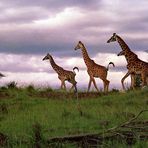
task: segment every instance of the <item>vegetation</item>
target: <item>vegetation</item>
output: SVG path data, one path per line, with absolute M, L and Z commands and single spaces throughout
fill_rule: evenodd
M 141 77 L 141 75 L 136 75 L 135 82 L 135 86 L 137 87 L 141 87 L 142 82 Z
M 14 83 L 8 86 L 10 87 L 4 87 L 0 88 L 0 143 L 2 146 L 13 147 L 50 147 L 47 142 L 49 138 L 60 136 L 80 134 L 91 133 L 98 133 L 102 132 L 107 129 L 113 127 L 122 123 L 128 120 L 136 115 L 140 110 L 144 109 L 148 109 L 148 87 L 141 90 L 128 91 L 124 93 L 117 91 L 112 91 L 108 94 L 98 93 L 100 94 L 94 92 L 87 94 L 84 92 L 79 92 L 79 103 L 78 101 L 73 93 L 66 92 L 57 90 L 52 90 L 51 88 L 37 89 L 33 86 L 29 86 L 25 88 L 17 88 L 16 83 Z M 107 147 L 114 145 L 114 147 L 126 147 L 126 143 L 119 143 L 116 141 L 109 141 L 103 144 Z M 132 147 L 147 147 L 148 143 L 145 141 L 137 141 Z M 148 120 L 148 114 L 144 112 L 137 120 Z M 75 144 L 65 143 L 62 147 L 75 147 Z M 54 147 L 58 147 L 58 143 L 57 146 Z

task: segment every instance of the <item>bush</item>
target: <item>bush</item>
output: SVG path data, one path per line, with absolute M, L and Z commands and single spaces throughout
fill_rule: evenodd
M 27 91 L 31 92 L 36 90 L 35 89 L 34 85 L 30 85 L 26 87 Z
M 17 87 L 17 83 L 15 81 L 13 81 L 9 83 L 7 85 L 8 90 L 9 89 L 16 89 Z

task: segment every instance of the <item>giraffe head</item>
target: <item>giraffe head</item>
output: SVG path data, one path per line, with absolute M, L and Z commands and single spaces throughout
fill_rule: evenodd
M 83 48 L 83 44 L 80 40 L 74 49 L 75 49 L 75 50 Z
M 125 55 L 125 51 L 122 51 L 118 53 L 117 56 L 120 56 Z
M 44 60 L 48 60 L 49 58 L 49 61 L 52 57 L 48 52 L 47 55 L 42 59 Z
M 109 40 L 108 39 L 107 43 L 114 42 L 116 41 L 116 35 L 117 37 L 116 33 L 113 33 L 113 34 Z

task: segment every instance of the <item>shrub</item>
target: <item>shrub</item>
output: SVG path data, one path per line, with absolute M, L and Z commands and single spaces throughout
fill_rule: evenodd
M 27 91 L 31 92 L 35 90 L 35 89 L 34 85 L 30 85 L 26 87 Z
M 9 89 L 16 89 L 17 87 L 17 83 L 15 81 L 13 81 L 9 83 L 7 85 L 8 90 Z

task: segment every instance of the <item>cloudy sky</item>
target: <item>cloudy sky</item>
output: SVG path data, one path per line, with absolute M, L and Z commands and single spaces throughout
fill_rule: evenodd
M 89 80 L 85 65 L 82 56 L 81 51 L 74 51 L 74 47 L 80 39 L 86 46 L 90 57 L 95 60 L 98 64 L 106 66 L 111 61 L 115 63 L 116 67 L 109 70 L 108 74 L 108 78 L 111 82 L 111 88 L 116 88 L 121 86 L 120 81 L 127 71 L 125 67 L 126 65 L 125 57 L 117 57 L 117 54 L 121 49 L 117 43 L 107 44 L 106 42 L 111 36 L 115 32 L 121 36 L 133 51 L 137 53 L 139 57 L 145 61 L 148 61 L 148 15 L 148 9 L 147 8 L 148 4 L 147 0 L 103 0 L 12 0 L 0 0 L 0 7 L 1 10 L 0 17 L 0 72 L 4 73 L 7 77 L 0 80 L 1 86 L 11 81 L 17 81 L 19 85 L 33 84 L 42 86 L 45 85 L 53 87 L 60 87 L 60 82 L 52 69 L 49 62 L 41 60 L 49 52 L 54 58 L 57 64 L 70 71 L 74 66 L 78 66 L 80 70 L 76 77 L 79 87 L 86 88 Z M 97 79 L 97 83 L 100 89 L 102 86 L 102 82 Z M 125 83 L 129 84 L 129 78 Z

